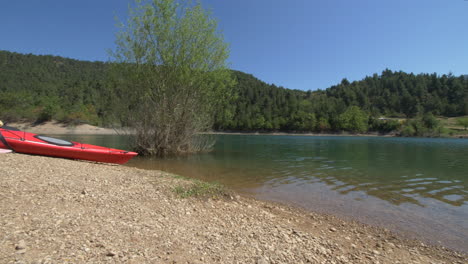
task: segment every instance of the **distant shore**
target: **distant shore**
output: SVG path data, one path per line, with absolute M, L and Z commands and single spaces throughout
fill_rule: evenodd
M 7 125 L 29 132 L 39 134 L 80 134 L 111 135 L 128 134 L 129 130 L 120 129 L 106 128 L 85 124 L 76 125 L 76 126 L 66 124 L 55 121 L 49 121 L 43 123 L 37 124 L 25 122 L 15 123 L 10 123 Z M 363 137 L 399 137 L 396 132 L 385 133 L 385 134 L 375 132 L 363 133 L 335 132 L 337 133 L 312 133 L 278 132 L 266 132 L 246 131 L 248 132 L 240 131 L 209 131 L 202 134 L 225 135 L 263 135 L 286 136 L 340 136 Z M 464 134 L 451 136 L 451 138 L 468 138 L 468 131 Z
M 191 188 L 194 182 L 159 171 L 152 171 L 120 166 L 11 153 L 0 156 L 0 172 L 2 179 L 0 186 L 0 232 L 3 238 L 0 242 L 0 262 L 5 263 L 173 263 L 466 263 L 468 259 L 466 254 L 428 245 L 416 240 L 408 240 L 385 229 L 368 226 L 352 221 L 344 221 L 333 216 L 305 211 L 273 203 L 258 201 L 227 192 L 221 196 L 200 198 L 181 198 L 175 191 L 178 187 Z
M 297 133 L 275 132 L 230 132 L 214 131 L 213 131 L 203 133 L 205 134 L 224 135 L 262 135 L 285 136 L 315 136 L 320 137 L 318 136 L 326 137 L 324 136 L 337 137 L 399 137 L 399 135 L 394 132 L 383 134 L 375 132 L 363 133 L 350 133 L 346 132 L 340 133 L 339 132 L 335 133 Z M 447 137 L 442 138 L 463 138 L 468 139 L 468 132 L 464 134 L 455 135 Z
M 286 136 L 355 136 L 366 137 L 373 136 L 378 137 L 376 136 L 385 137 L 393 137 L 398 136 L 394 133 L 383 134 L 375 133 L 320 133 L 300 133 L 290 132 L 292 133 L 286 132 L 237 132 L 213 131 L 209 131 L 211 132 L 206 132 L 203 134 L 208 134 L 231 135 L 263 135 Z

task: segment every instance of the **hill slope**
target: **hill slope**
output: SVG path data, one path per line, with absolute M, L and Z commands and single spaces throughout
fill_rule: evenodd
M 345 130 L 354 130 L 344 124 L 347 117 L 351 123 L 354 116 L 362 116 L 362 120 L 366 120 L 367 116 L 403 116 L 412 117 L 418 114 L 428 113 L 444 116 L 460 116 L 468 114 L 468 79 L 464 76 L 457 77 L 452 75 L 422 74 L 417 75 L 385 70 L 380 75 L 376 74 L 351 83 L 344 78 L 341 83 L 322 91 L 308 91 L 292 90 L 266 83 L 249 74 L 237 71 L 232 71 L 238 81 L 235 89 L 237 96 L 214 113 L 214 129 L 223 130 L 304 131 Z M 106 79 L 109 63 L 80 61 L 56 56 L 41 56 L 0 51 L 0 118 L 9 121 L 23 119 L 43 121 L 53 119 L 68 122 L 87 122 L 93 124 L 105 125 L 116 121 L 108 119 L 112 109 L 109 103 L 113 92 Z
M 247 130 L 319 131 L 328 130 L 346 130 L 342 125 L 342 115 L 352 106 L 356 106 L 368 116 L 377 117 L 382 115 L 394 117 L 413 117 L 419 114 L 429 113 L 441 116 L 460 116 L 468 114 L 468 80 L 461 76 L 457 77 L 451 75 L 423 74 L 415 75 L 402 72 L 393 72 L 389 70 L 384 70 L 381 75 L 376 74 L 351 83 L 345 79 L 339 84 L 322 91 L 302 91 L 286 89 L 265 83 L 248 74 L 240 72 L 234 72 L 238 81 L 237 89 L 239 97 L 217 113 L 224 112 L 224 116 L 219 113 L 217 117 L 216 128 L 222 129 Z

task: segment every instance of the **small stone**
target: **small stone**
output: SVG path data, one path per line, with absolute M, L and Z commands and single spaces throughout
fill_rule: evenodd
M 20 240 L 16 246 L 15 247 L 16 250 L 22 250 L 26 248 L 26 242 L 25 244 L 24 240 Z
M 111 251 L 109 251 L 106 255 L 106 256 L 111 257 L 115 256 L 117 254 L 115 252 Z
M 335 232 L 337 231 L 337 229 L 332 227 L 332 228 L 329 229 L 330 231 Z

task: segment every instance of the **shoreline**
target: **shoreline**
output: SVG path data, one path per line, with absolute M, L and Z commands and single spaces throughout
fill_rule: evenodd
M 223 135 L 260 135 L 283 136 L 310 136 L 335 137 L 333 136 L 340 137 L 398 137 L 394 134 L 390 133 L 386 134 L 372 133 L 359 133 L 355 134 L 349 133 L 299 133 L 277 132 L 223 132 L 214 131 L 210 132 L 206 132 L 202 134 Z
M 355 221 L 343 220 L 335 216 L 311 212 L 276 203 L 261 201 L 233 194 L 215 198 L 181 198 L 173 191 L 176 186 L 190 186 L 194 182 L 159 171 L 152 171 L 128 167 L 20 154 L 2 154 L 0 161 L 2 178 L 0 186 L 0 233 L 4 235 L 0 241 L 0 260 L 5 263 L 22 262 L 50 262 L 96 263 L 107 262 L 152 263 L 299 263 L 304 262 L 369 263 L 465 263 L 468 259 L 467 254 L 425 244 L 417 240 L 408 240 L 385 229 L 362 224 Z
M 255 135 L 262 136 L 260 135 L 281 136 L 299 136 L 322 137 L 402 137 L 397 135 L 397 134 L 393 132 L 385 134 L 381 134 L 377 132 L 363 133 L 356 133 L 356 134 L 344 132 L 342 133 L 294 133 L 282 132 L 227 132 L 211 131 L 209 132 L 204 132 L 201 134 L 216 135 Z M 450 137 L 406 137 L 409 138 L 445 138 L 464 139 L 468 139 L 468 132 L 467 134 L 448 136 Z
M 24 122 L 10 123 L 7 125 L 29 132 L 39 134 L 47 134 L 51 135 L 56 134 L 96 135 L 114 135 L 131 134 L 131 131 L 125 129 L 115 128 L 117 129 L 100 127 L 87 124 L 83 124 L 72 126 L 55 121 L 49 121 L 39 124 Z M 300 133 L 278 132 L 258 132 L 219 131 L 210 131 L 201 133 L 199 134 L 216 135 L 260 135 L 283 136 L 306 136 L 339 137 L 400 137 L 394 132 L 383 134 L 377 132 L 361 133 L 338 132 L 334 133 Z M 446 137 L 443 138 L 468 138 L 468 133 Z

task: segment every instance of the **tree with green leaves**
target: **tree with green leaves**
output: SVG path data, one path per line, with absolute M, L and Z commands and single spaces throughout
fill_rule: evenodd
M 340 127 L 344 130 L 349 131 L 362 133 L 367 132 L 368 126 L 368 115 L 357 106 L 350 106 L 345 112 L 340 115 L 338 119 L 340 123 Z
M 210 13 L 204 10 L 199 2 L 167 0 L 155 0 L 149 1 L 138 0 L 135 7 L 130 9 L 129 19 L 126 24 L 122 24 L 116 40 L 117 48 L 111 54 L 115 60 L 114 69 L 120 111 L 116 111 L 127 125 L 136 130 L 135 148 L 142 154 L 163 156 L 169 154 L 189 153 L 201 150 L 207 146 L 201 146 L 195 141 L 197 133 L 212 128 L 215 107 L 229 95 L 229 88 L 233 83 L 231 73 L 226 66 L 228 55 L 228 45 L 224 42 L 223 37 L 217 30 L 217 22 L 210 17 Z
M 422 119 L 421 119 L 425 127 L 431 130 L 434 130 L 440 126 L 440 122 L 430 113 L 429 113 L 422 115 Z

